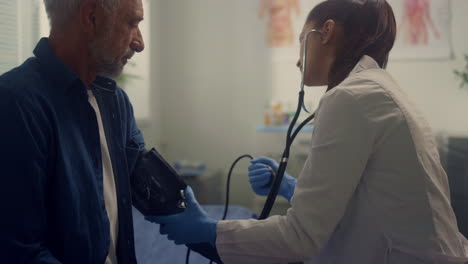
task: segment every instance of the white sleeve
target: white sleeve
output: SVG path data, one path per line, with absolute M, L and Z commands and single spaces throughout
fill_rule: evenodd
M 318 112 L 311 144 L 311 151 L 298 181 L 291 204 L 286 216 L 273 216 L 265 220 L 222 221 L 218 224 L 217 239 L 216 243 L 219 254 L 224 263 L 282 263 L 307 260 L 317 255 L 328 240 L 342 217 L 364 170 L 372 149 L 374 133 L 371 128 L 369 120 L 363 112 L 359 104 L 349 91 L 336 88 L 328 93 L 323 98 Z

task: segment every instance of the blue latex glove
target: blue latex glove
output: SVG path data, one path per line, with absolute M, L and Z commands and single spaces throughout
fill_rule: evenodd
M 254 192 L 259 195 L 267 195 L 271 188 L 267 186 L 271 179 L 271 170 L 267 167 L 271 167 L 276 173 L 279 166 L 277 162 L 272 159 L 265 157 L 259 157 L 252 160 L 250 165 L 248 169 L 249 181 Z M 279 190 L 279 194 L 285 198 L 290 201 L 294 193 L 295 186 L 297 181 L 295 178 L 286 173 L 285 173 L 280 186 Z
M 208 216 L 198 203 L 190 186 L 188 186 L 185 192 L 187 207 L 184 212 L 178 214 L 166 216 L 146 216 L 145 219 L 155 223 L 160 224 L 160 233 L 163 235 L 168 235 L 168 239 L 174 241 L 176 245 L 185 244 L 209 243 L 213 246 L 215 246 L 216 234 L 217 225 L 218 221 Z

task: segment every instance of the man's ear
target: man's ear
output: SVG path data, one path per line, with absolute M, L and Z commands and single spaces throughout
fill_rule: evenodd
M 97 28 L 96 22 L 97 2 L 96 0 L 84 0 L 80 6 L 79 12 L 80 20 L 83 30 L 86 33 L 91 37 L 93 38 L 96 34 Z
M 323 24 L 322 29 L 321 29 L 323 33 L 322 36 L 322 44 L 328 44 L 331 40 L 335 33 L 336 29 L 336 22 L 333 20 L 329 19 Z

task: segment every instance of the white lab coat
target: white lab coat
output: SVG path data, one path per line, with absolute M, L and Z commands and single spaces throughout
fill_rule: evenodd
M 221 258 L 225 264 L 274 263 L 284 263 L 311 259 L 313 264 L 415 264 L 424 263 L 459 264 L 468 262 L 468 242 L 459 232 L 454 214 L 450 204 L 449 188 L 446 174 L 441 166 L 437 149 L 428 123 L 400 89 L 392 77 L 370 57 L 364 56 L 344 82 L 326 94 L 322 99 L 317 113 L 309 156 L 299 177 L 290 208 L 285 216 L 273 216 L 265 220 L 222 221 L 218 224 L 216 245 Z

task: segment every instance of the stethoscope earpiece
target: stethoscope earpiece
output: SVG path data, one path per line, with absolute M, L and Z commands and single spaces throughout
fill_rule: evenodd
M 301 91 L 302 92 L 304 92 L 304 87 L 305 85 L 304 80 L 307 67 L 307 49 L 309 37 L 312 33 L 319 33 L 322 37 L 326 34 L 323 31 L 315 29 L 312 29 L 306 33 L 304 40 L 303 50 L 303 54 L 302 65 L 303 63 L 302 72 Z M 306 107 L 304 103 L 305 102 L 300 102 L 302 105 L 302 109 L 306 112 L 310 114 L 309 110 Z

